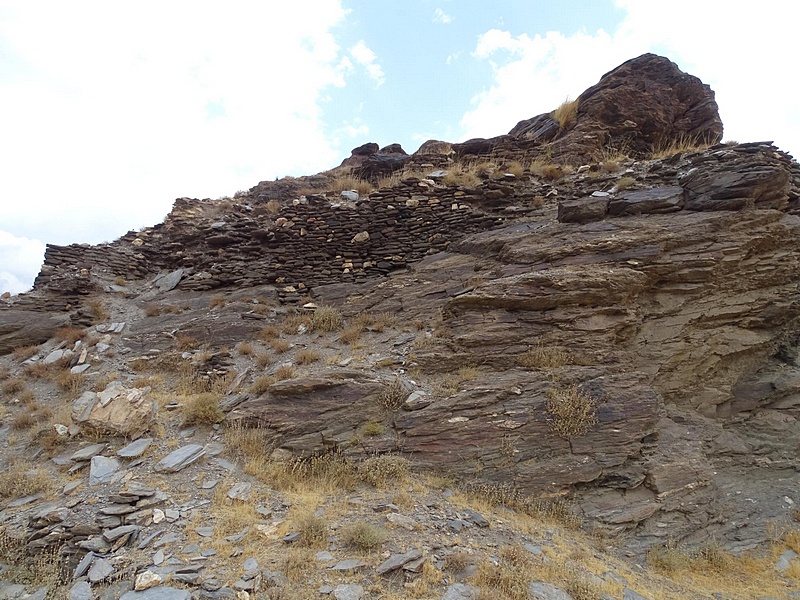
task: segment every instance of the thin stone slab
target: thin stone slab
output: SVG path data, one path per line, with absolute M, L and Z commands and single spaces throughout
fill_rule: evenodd
M 105 449 L 106 444 L 93 444 L 80 449 L 72 454 L 69 459 L 75 462 L 88 461 Z
M 92 486 L 104 483 L 108 483 L 114 480 L 121 465 L 119 461 L 112 457 L 94 456 L 91 460 L 89 479 L 89 485 Z
M 155 278 L 153 282 L 158 289 L 163 292 L 169 291 L 177 287 L 184 274 L 184 269 L 178 269 L 176 270 L 164 275 L 160 275 Z
M 114 567 L 110 562 L 102 558 L 96 558 L 89 569 L 88 576 L 89 581 L 93 583 L 98 583 L 110 577 L 114 572 Z
M 116 455 L 123 458 L 133 458 L 141 456 L 151 444 L 153 440 L 152 438 L 141 438 L 129 444 L 116 452 Z
M 88 370 L 91 366 L 88 362 L 83 364 L 74 366 L 70 369 L 70 373 L 75 374 L 79 374 L 84 372 Z
M 455 583 L 449 586 L 441 598 L 441 600 L 473 600 L 479 597 L 479 589 L 470 585 L 462 583 Z
M 169 472 L 177 472 L 185 468 L 206 454 L 203 446 L 198 444 L 189 444 L 174 451 L 162 459 L 156 466 L 156 471 Z
M 422 557 L 422 553 L 418 549 L 414 549 L 402 554 L 393 554 L 376 568 L 376 572 L 380 575 L 382 575 L 399 569 L 408 563 L 416 560 Z
M 240 482 L 233 485 L 227 492 L 227 497 L 233 500 L 246 501 L 250 499 L 252 485 L 248 482 Z
M 366 562 L 358 559 L 349 559 L 340 561 L 331 567 L 329 567 L 330 570 L 339 571 L 348 571 L 360 569 L 366 567 Z
M 160 586 L 137 592 L 133 590 L 122 595 L 119 600 L 191 600 L 191 593 L 187 590 L 178 589 L 170 587 Z
M 538 581 L 540 582 L 533 582 L 528 586 L 529 596 L 532 600 L 573 600 L 572 596 L 562 589 L 552 584 Z
M 337 600 L 361 600 L 364 595 L 364 589 L 361 585 L 355 584 L 338 584 L 333 591 L 333 597 Z
M 70 590 L 69 595 L 69 600 L 93 600 L 94 596 L 89 583 L 85 581 L 81 581 L 75 583 Z

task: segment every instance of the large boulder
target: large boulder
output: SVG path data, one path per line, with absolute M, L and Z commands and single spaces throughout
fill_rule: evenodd
M 630 154 L 647 155 L 655 149 L 677 142 L 694 141 L 715 144 L 722 140 L 723 128 L 713 90 L 698 78 L 681 71 L 676 64 L 663 57 L 648 53 L 628 61 L 604 75 L 597 84 L 589 88 L 578 97 L 577 115 L 574 127 L 563 132 L 557 137 L 559 154 L 594 155 L 602 148 L 609 146 Z
M 147 396 L 151 388 L 126 388 L 118 381 L 113 381 L 101 392 L 86 391 L 72 403 L 72 419 L 77 424 L 101 431 L 129 437 L 136 437 L 149 429 L 155 421 L 157 410 L 156 402 Z

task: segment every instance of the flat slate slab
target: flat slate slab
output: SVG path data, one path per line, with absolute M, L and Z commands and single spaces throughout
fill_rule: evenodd
M 142 438 L 129 444 L 116 452 L 117 456 L 124 458 L 134 458 L 140 456 L 145 452 L 152 442 L 153 438 Z
M 200 458 L 205 454 L 205 450 L 204 446 L 197 444 L 189 444 L 174 451 L 162 459 L 156 466 L 156 471 L 169 472 L 177 472 L 185 468 Z
M 191 593 L 187 590 L 172 588 L 173 587 L 158 586 L 140 592 L 130 591 L 121 596 L 119 600 L 191 600 Z

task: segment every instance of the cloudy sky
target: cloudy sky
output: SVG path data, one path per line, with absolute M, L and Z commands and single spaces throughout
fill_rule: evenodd
M 793 64 L 799 53 L 795 41 L 800 5 L 796 0 L 762 0 L 745 10 L 726 0 L 408 0 L 399 3 L 370 0 L 295 0 L 291 2 L 140 1 L 135 3 L 79 0 L 0 0 L 0 291 L 21 292 L 30 286 L 42 263 L 44 245 L 110 241 L 130 230 L 162 221 L 176 197 L 218 198 L 279 176 L 311 174 L 337 165 L 354 147 L 373 140 L 382 146 L 396 141 L 411 153 L 427 138 L 453 141 L 504 134 L 518 121 L 552 109 L 567 97 L 573 98 L 621 62 L 648 51 L 664 55 L 714 88 L 728 140 L 747 141 L 773 140 L 786 151 L 800 154 L 800 110 Z

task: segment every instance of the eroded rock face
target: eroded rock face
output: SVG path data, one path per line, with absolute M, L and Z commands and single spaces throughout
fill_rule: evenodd
M 44 315 L 39 312 L 24 310 L 11 310 L 0 310 L 0 355 L 5 355 L 20 347 L 40 344 L 50 338 L 58 328 L 70 324 L 67 315 Z

